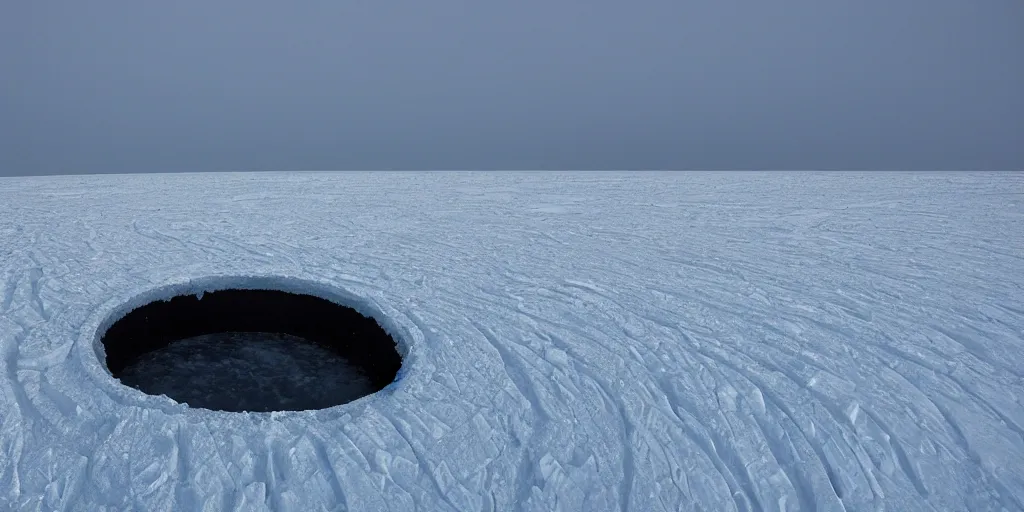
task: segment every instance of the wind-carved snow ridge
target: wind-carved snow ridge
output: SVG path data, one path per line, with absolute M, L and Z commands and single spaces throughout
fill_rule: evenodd
M 301 173 L 14 178 L 0 183 L 0 509 L 46 510 L 744 510 L 1024 510 L 1024 181 L 1020 174 L 881 173 Z M 395 382 L 374 394 L 328 409 L 249 414 L 194 409 L 123 386 L 106 370 L 99 337 L 117 319 L 149 301 L 242 287 L 309 293 L 353 308 L 377 320 L 396 341 L 404 362 Z

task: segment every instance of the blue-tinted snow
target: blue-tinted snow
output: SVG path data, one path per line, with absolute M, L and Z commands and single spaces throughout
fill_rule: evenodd
M 0 508 L 55 510 L 731 510 L 1022 510 L 1024 503 L 1024 179 L 1021 174 L 612 174 L 338 174 L 236 174 L 21 178 L 0 180 Z M 398 339 L 405 361 L 400 380 L 377 394 L 323 411 L 241 414 L 193 409 L 122 386 L 102 368 L 96 332 L 135 305 L 176 294 L 241 284 L 301 290 L 344 302 L 374 316 Z

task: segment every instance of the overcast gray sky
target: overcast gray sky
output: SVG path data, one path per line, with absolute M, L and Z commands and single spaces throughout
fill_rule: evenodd
M 1024 3 L 1020 0 L 597 0 L 269 1 L 38 1 L 3 1 L 0 8 L 0 175 L 162 171 L 433 168 L 595 169 L 621 168 L 1024 169 Z

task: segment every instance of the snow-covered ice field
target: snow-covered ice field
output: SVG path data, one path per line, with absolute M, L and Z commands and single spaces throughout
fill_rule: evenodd
M 590 511 L 731 510 L 1024 510 L 1024 174 L 606 173 L 303 173 L 0 178 L 0 510 L 545 510 Z M 98 338 L 112 317 L 148 300 L 246 283 L 304 290 L 337 299 L 375 316 L 398 340 L 405 359 L 399 380 L 375 395 L 321 411 L 243 414 L 191 408 L 120 385 L 106 371 L 97 352 Z

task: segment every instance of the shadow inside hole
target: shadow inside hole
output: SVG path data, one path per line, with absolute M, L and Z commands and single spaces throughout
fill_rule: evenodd
M 194 295 L 176 296 L 169 300 L 153 302 L 135 309 L 107 329 L 101 340 L 105 349 L 107 366 L 115 378 L 150 395 L 163 394 L 194 407 L 230 411 L 312 410 L 343 404 L 380 390 L 394 381 L 402 362 L 394 340 L 374 319 L 363 316 L 354 309 L 314 296 L 279 291 L 230 289 L 204 293 L 201 299 Z

